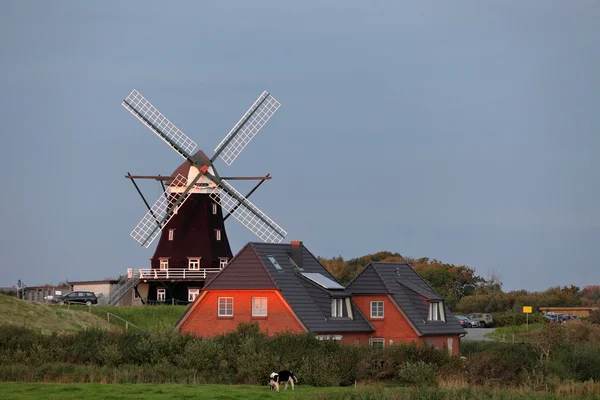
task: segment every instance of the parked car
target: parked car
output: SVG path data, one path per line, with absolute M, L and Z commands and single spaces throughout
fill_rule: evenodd
M 471 314 L 468 314 L 467 317 L 469 319 L 475 321 L 479 324 L 480 327 L 489 327 L 493 326 L 494 323 L 492 314 L 484 313 L 475 313 Z
M 90 305 L 93 304 L 97 304 L 98 302 L 97 296 L 92 292 L 86 291 L 74 291 L 65 295 L 55 297 L 54 301 L 62 305 L 66 303 L 73 303 Z
M 555 314 L 544 314 L 543 317 L 545 319 L 549 322 L 554 323 L 560 322 L 557 315 Z
M 455 316 L 463 328 L 467 328 L 478 327 L 479 325 L 479 323 L 468 318 L 464 316 L 460 316 L 456 315 Z

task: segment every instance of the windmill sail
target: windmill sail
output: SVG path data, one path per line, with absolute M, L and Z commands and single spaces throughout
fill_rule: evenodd
M 178 207 L 181 207 L 185 201 L 189 198 L 191 191 L 187 190 L 180 195 L 170 193 L 170 187 L 187 187 L 187 178 L 179 174 L 170 184 L 166 191 L 162 194 L 150 209 L 144 216 L 132 231 L 130 235 L 143 246 L 147 248 L 160 233 L 163 227 L 168 223 L 175 213 Z
M 234 188 L 225 181 L 221 180 L 220 184 L 209 196 L 221 205 L 222 209 L 229 213 L 263 241 L 271 243 L 279 243 L 288 233 Z
M 227 165 L 231 165 L 236 158 L 247 145 L 269 120 L 280 107 L 280 103 L 272 96 L 268 92 L 264 91 L 249 109 L 236 124 L 215 149 L 215 154 L 211 160 L 212 162 L 219 155 Z
M 145 98 L 136 90 L 133 90 L 122 103 L 123 107 L 125 108 L 172 148 L 185 159 L 188 159 L 195 149 L 197 144 L 187 136 L 172 123 L 163 115 Z

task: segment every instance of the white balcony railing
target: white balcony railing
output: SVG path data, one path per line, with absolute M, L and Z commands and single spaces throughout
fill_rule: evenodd
M 193 269 L 179 268 L 165 269 L 165 270 L 149 268 L 145 269 L 134 269 L 130 268 L 127 270 L 129 279 L 134 277 L 147 280 L 151 279 L 155 280 L 174 279 L 188 280 L 206 279 L 208 275 L 217 273 L 222 269 L 218 268 L 207 268 Z

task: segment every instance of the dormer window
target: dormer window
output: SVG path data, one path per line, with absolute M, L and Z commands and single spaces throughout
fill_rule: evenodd
M 428 318 L 429 321 L 441 321 L 446 322 L 445 312 L 443 302 L 439 301 L 431 301 L 429 305 L 429 309 Z
M 343 317 L 343 307 L 344 299 L 337 298 L 333 298 L 335 299 L 332 299 L 331 312 L 331 316 L 334 317 Z

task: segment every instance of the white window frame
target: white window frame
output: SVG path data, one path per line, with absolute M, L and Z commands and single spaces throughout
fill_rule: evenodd
M 188 269 L 191 270 L 200 270 L 200 267 L 201 257 L 188 257 Z
M 218 210 L 217 205 L 216 203 L 212 203 L 212 214 L 215 215 L 216 215 Z
M 344 299 L 338 298 L 334 298 L 333 300 L 332 298 L 331 309 L 331 315 L 332 317 L 336 317 L 338 318 L 343 317 L 343 309 Z
M 200 290 L 200 289 L 189 288 L 188 291 L 188 301 L 192 302 L 193 301 L 199 296 Z
M 219 229 L 215 229 L 216 240 L 219 241 L 221 240 L 221 230 Z
M 164 288 L 158 288 L 157 291 L 157 301 L 166 301 L 166 289 Z
M 431 321 L 441 321 L 446 322 L 445 312 L 444 305 L 443 301 L 431 301 L 429 305 L 428 320 Z
M 226 317 L 233 316 L 233 297 L 219 297 L 218 300 L 218 316 L 222 317 Z
M 174 233 L 175 229 L 169 229 L 168 234 L 168 239 L 169 241 L 173 241 L 174 239 Z
M 222 257 L 220 258 L 219 259 L 219 268 L 221 269 L 228 265 L 228 258 L 226 257 Z
M 169 259 L 167 258 L 160 258 L 159 260 L 160 270 L 164 270 L 164 271 L 168 270 L 169 266 Z
M 267 313 L 268 307 L 268 301 L 267 297 L 252 297 L 252 316 L 255 317 L 265 317 L 269 314 Z
M 381 345 L 381 347 L 385 347 L 385 339 L 383 338 L 369 338 L 369 346 L 377 346 Z
M 317 335 L 316 338 L 317 340 L 322 341 L 327 340 L 338 341 L 342 340 L 343 335 Z
M 384 301 L 380 300 L 381 301 L 370 301 L 370 318 L 373 319 L 380 319 L 384 318 Z M 374 311 L 374 306 L 378 307 Z M 381 306 L 379 311 L 379 305 Z

